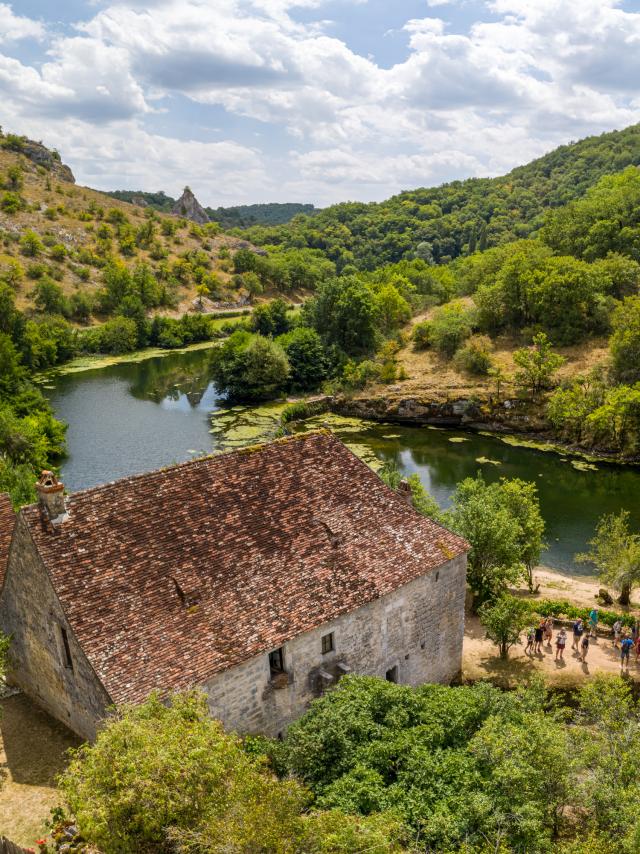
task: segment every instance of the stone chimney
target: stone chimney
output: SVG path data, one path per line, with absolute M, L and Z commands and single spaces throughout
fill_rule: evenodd
M 43 519 L 50 522 L 54 525 L 64 522 L 68 517 L 65 506 L 64 493 L 64 486 L 58 479 L 54 473 L 50 471 L 42 471 L 41 475 L 36 484 L 36 490 L 38 494 L 38 501 Z
M 413 506 L 413 498 L 410 484 L 407 478 L 403 478 L 398 485 L 397 490 L 398 494 L 404 499 L 409 506 Z

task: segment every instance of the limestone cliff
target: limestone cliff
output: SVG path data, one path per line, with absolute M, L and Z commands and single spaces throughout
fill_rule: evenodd
M 75 183 L 75 178 L 71 170 L 67 165 L 63 164 L 57 151 L 52 151 L 39 142 L 28 139 L 23 139 L 20 151 L 24 155 L 35 164 L 43 167 L 48 171 L 55 175 L 58 180 Z
M 51 150 L 44 146 L 42 142 L 29 139 L 25 136 L 10 133 L 4 134 L 0 126 L 0 150 L 23 156 L 37 166 L 43 168 L 54 175 L 59 180 L 75 184 L 75 178 L 70 168 L 62 163 L 59 153 L 55 150 Z
M 194 195 L 190 188 L 186 186 L 180 198 L 177 200 L 172 209 L 172 213 L 190 220 L 199 224 L 204 224 L 209 222 L 209 217 Z

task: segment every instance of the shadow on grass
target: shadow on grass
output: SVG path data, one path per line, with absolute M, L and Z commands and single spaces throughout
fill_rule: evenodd
M 66 750 L 80 744 L 80 740 L 69 730 L 36 706 L 36 704 L 24 695 L 19 694 L 0 701 L 0 728 L 1 744 L 6 758 L 0 767 L 5 774 L 9 771 L 14 782 L 27 785 L 40 786 L 53 786 L 57 777 L 66 767 Z

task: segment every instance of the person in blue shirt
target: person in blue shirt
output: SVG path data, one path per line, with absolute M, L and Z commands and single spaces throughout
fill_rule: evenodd
M 623 669 L 626 663 L 627 670 L 629 666 L 629 661 L 630 651 L 633 646 L 633 641 L 631 637 L 625 636 L 621 643 L 621 669 Z
M 594 607 L 591 611 L 589 616 L 590 632 L 590 637 L 596 637 L 597 631 L 597 627 L 599 615 L 598 608 Z

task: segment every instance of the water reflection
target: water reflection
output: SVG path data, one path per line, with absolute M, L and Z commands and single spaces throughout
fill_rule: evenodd
M 278 407 L 265 407 L 259 412 L 235 409 L 223 417 L 213 433 L 209 415 L 219 409 L 216 390 L 210 379 L 210 352 L 196 351 L 59 377 L 50 395 L 58 416 L 69 423 L 68 444 L 70 455 L 62 470 L 67 487 L 74 490 L 177 462 L 222 446 L 233 447 L 275 435 L 279 415 Z M 448 505 L 456 483 L 480 470 L 488 481 L 516 477 L 536 482 L 547 527 L 548 552 L 544 558 L 550 565 L 576 572 L 586 571 L 573 563 L 574 554 L 584 550 L 600 515 L 628 508 L 634 523 L 640 521 L 640 470 L 599 464 L 596 471 L 581 471 L 559 455 L 508 445 L 494 437 L 429 428 L 367 423 L 330 417 L 331 427 L 346 442 L 383 462 L 394 462 L 403 473 L 418 473 L 425 486 L 443 507 Z M 327 417 L 321 415 L 303 429 L 321 426 Z
M 357 434 L 350 433 L 347 439 L 370 447 L 381 461 L 393 463 L 406 474 L 417 473 L 426 488 L 443 507 L 449 506 L 453 489 L 459 481 L 480 471 L 489 483 L 504 477 L 534 481 L 537 485 L 542 511 L 547 527 L 546 537 L 549 548 L 544 558 L 550 565 L 578 573 L 591 572 L 590 568 L 574 564 L 575 553 L 586 550 L 587 541 L 593 534 L 597 521 L 603 514 L 617 512 L 624 508 L 630 511 L 633 525 L 640 529 L 640 472 L 635 468 L 598 464 L 595 470 L 583 471 L 575 468 L 571 460 L 553 453 L 511 446 L 494 437 L 417 427 L 383 427 L 376 425 Z M 455 437 L 465 438 L 464 442 L 450 442 Z M 390 433 L 396 434 L 400 438 L 388 438 Z
M 67 439 L 69 456 L 61 469 L 65 483 L 73 491 L 125 476 L 185 460 L 212 449 L 208 414 L 217 408 L 216 391 L 209 374 L 210 352 L 195 351 L 187 354 L 177 354 L 58 377 L 50 399 L 59 417 L 69 424 Z

